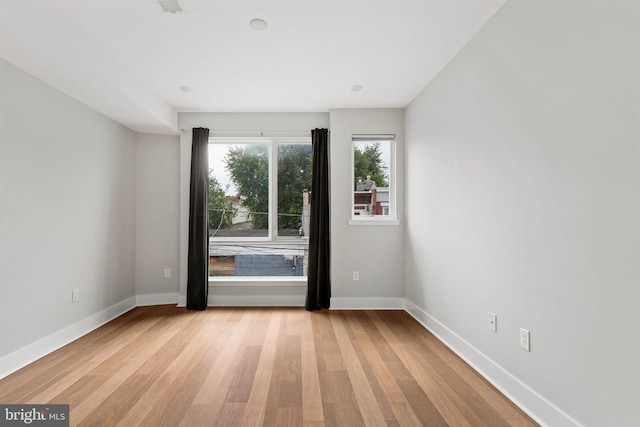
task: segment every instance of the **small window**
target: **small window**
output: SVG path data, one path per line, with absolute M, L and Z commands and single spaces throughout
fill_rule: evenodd
M 394 169 L 395 153 L 395 139 L 393 135 L 354 135 L 352 140 L 353 144 L 352 219 L 395 219 L 394 192 L 394 183 L 395 173 Z

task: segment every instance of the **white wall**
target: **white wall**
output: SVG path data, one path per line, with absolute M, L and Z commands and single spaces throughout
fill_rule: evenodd
M 182 304 L 186 289 L 189 173 L 190 164 L 191 132 L 192 127 L 206 127 L 212 131 L 252 131 L 256 130 L 282 132 L 300 131 L 307 132 L 314 128 L 330 128 L 332 264 L 332 307 L 402 307 L 404 294 L 404 225 L 388 226 L 350 226 L 346 223 L 351 217 L 351 134 L 397 134 L 398 182 L 398 219 L 404 215 L 403 180 L 403 143 L 404 109 L 347 109 L 333 110 L 329 113 L 180 113 L 178 119 L 179 127 L 185 131 L 181 133 L 181 282 L 180 291 Z M 217 283 L 210 291 L 210 304 L 251 305 L 261 302 L 268 305 L 303 305 L 307 285 L 296 286 L 252 283 L 248 286 L 240 286 L 236 283 L 225 284 Z M 351 281 L 353 269 L 360 271 L 360 282 Z
M 330 112 L 331 221 L 332 308 L 376 308 L 402 308 L 404 291 L 404 109 L 337 109 Z M 401 220 L 399 225 L 348 225 L 352 212 L 352 138 L 353 134 L 396 134 L 397 174 L 397 218 Z M 353 281 L 352 271 L 359 271 L 360 281 Z
M 639 3 L 630 1 L 511 0 L 406 109 L 407 210 L 406 293 L 415 314 L 548 425 L 639 426 L 640 376 L 637 329 L 640 324 L 640 218 Z M 518 327 L 531 330 L 531 352 L 522 351 L 518 345 Z M 489 311 L 498 314 L 498 334 L 487 328 Z
M 138 303 L 177 302 L 177 295 L 179 287 L 179 191 L 180 180 L 179 137 L 149 134 L 137 134 L 136 139 L 136 249 L 135 286 Z M 171 270 L 169 279 L 164 277 L 164 271 L 167 268 Z M 163 300 L 158 300 L 159 295 L 163 296 Z
M 187 267 L 188 251 L 189 182 L 191 151 L 192 127 L 204 127 L 210 129 L 212 137 L 215 131 L 263 131 L 267 133 L 281 132 L 285 136 L 291 136 L 293 131 L 310 134 L 311 128 L 329 128 L 329 113 L 178 113 L 178 125 L 181 130 L 180 137 L 180 280 L 179 305 L 186 304 Z M 303 285 L 294 286 L 290 284 L 282 286 L 275 284 L 252 286 L 240 286 L 236 283 L 217 283 L 216 286 L 211 286 L 209 292 L 209 305 L 255 305 L 261 303 L 265 305 L 303 305 L 307 287 Z M 255 132 L 250 135 L 256 136 Z
M 135 133 L 37 80 L 0 59 L 0 302 L 0 361 L 9 354 L 134 296 L 135 228 Z M 80 289 L 80 302 L 71 304 L 71 294 L 74 288 Z M 5 367 L 0 362 L 0 376 Z

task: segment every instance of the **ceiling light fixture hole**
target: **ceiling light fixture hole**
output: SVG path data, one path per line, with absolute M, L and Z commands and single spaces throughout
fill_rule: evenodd
M 268 26 L 268 23 L 263 19 L 259 18 L 255 18 L 250 21 L 250 27 L 257 31 L 261 31 L 265 30 Z

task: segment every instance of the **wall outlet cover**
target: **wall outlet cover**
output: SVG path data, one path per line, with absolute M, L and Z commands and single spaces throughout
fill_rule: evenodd
M 531 351 L 530 348 L 530 332 L 524 328 L 520 328 L 520 347 L 527 351 Z
M 489 329 L 493 331 L 493 332 L 497 332 L 497 315 L 494 313 L 489 312 Z

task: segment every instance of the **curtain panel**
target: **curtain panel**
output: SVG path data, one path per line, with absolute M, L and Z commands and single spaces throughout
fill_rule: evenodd
M 315 129 L 311 131 L 313 155 L 309 246 L 308 287 L 305 308 L 310 311 L 325 308 L 329 308 L 331 292 L 330 275 L 330 229 L 329 182 L 328 129 Z
M 187 302 L 187 309 L 196 310 L 205 310 L 207 306 L 208 294 L 208 270 L 209 248 L 208 223 L 208 177 L 209 173 L 208 156 L 208 147 L 209 129 L 203 128 L 193 128 L 191 159 L 190 184 L 188 261 Z

